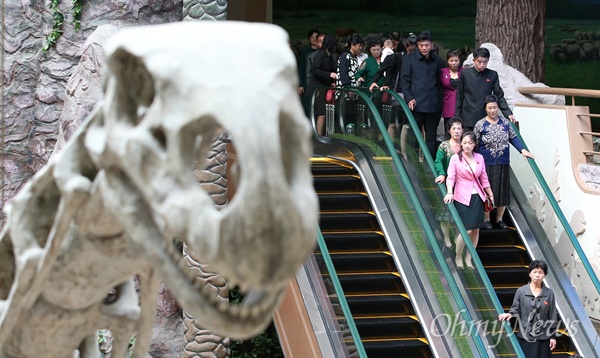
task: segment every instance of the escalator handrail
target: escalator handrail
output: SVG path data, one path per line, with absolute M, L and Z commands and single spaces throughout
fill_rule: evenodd
M 572 229 L 547 183 L 544 178 L 535 160 L 530 158 L 526 158 L 534 174 L 541 186 L 555 213 L 562 225 L 569 239 L 578 255 L 596 290 L 600 295 L 600 282 L 581 247 Z M 525 148 L 525 149 L 529 150 L 523 138 L 515 124 L 511 122 L 510 125 Z
M 474 246 L 470 240 L 463 240 L 470 253 L 479 274 L 495 308 L 498 313 L 504 313 L 504 310 L 487 275 Z M 395 92 L 390 90 L 385 90 L 399 102 L 405 113 L 411 127 L 418 128 L 417 124 L 413 116 L 411 111 L 403 98 Z M 431 171 L 435 174 L 436 172 L 433 159 L 423 138 L 419 135 L 414 135 L 422 151 L 424 157 Z M 509 322 L 502 322 L 511 343 L 518 357 L 526 358 L 525 357 L 515 336 Z M 448 207 L 460 233 L 465 238 L 469 237 L 462 221 L 452 202 Z M 438 182 L 438 187 L 444 197 L 446 194 L 446 186 Z M 439 251 L 438 245 L 431 244 L 433 247 Z
M 344 92 L 352 92 L 358 95 L 369 108 L 378 127 L 382 134 L 383 139 L 395 165 L 408 192 L 410 199 L 413 204 L 418 217 L 423 224 L 427 239 L 429 240 L 434 252 L 436 258 L 439 263 L 444 275 L 460 309 L 460 313 L 467 324 L 473 324 L 473 318 L 463 299 L 459 289 L 458 284 L 453 276 L 438 244 L 433 230 L 427 218 L 419 199 L 406 170 L 403 165 L 396 152 L 391 139 L 387 133 L 387 129 L 374 104 L 366 94 L 358 88 L 349 87 L 339 88 L 334 89 Z M 478 331 L 469 329 L 469 332 L 481 357 L 487 356 L 485 347 L 483 340 Z M 511 336 L 511 342 L 518 345 L 515 338 Z M 519 355 L 520 358 L 525 356 Z
M 363 358 L 367 357 L 363 344 L 346 299 L 340 282 L 328 249 L 323 237 L 320 229 L 318 227 L 317 232 L 317 242 L 322 255 L 322 257 L 329 272 L 330 278 L 332 282 L 344 315 L 355 344 L 359 357 Z

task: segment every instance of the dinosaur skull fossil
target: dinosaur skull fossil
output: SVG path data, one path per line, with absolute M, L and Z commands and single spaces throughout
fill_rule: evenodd
M 114 333 L 113 356 L 124 356 L 131 336 L 137 332 L 134 356 L 142 356 L 149 348 L 158 280 L 163 280 L 182 307 L 207 327 L 222 335 L 238 339 L 256 335 L 269 324 L 286 283 L 313 249 L 318 207 L 309 171 L 309 127 L 298 100 L 295 63 L 284 32 L 273 25 L 229 22 L 190 22 L 124 30 L 106 44 L 105 102 L 100 103 L 61 150 L 15 196 L 0 235 L 0 356 L 70 356 L 77 348 L 83 358 L 98 356 L 96 329 L 109 329 Z M 225 129 L 232 135 L 240 165 L 233 181 L 238 183 L 236 196 L 222 211 L 217 211 L 207 194 L 198 184 L 192 170 L 202 167 L 215 135 Z M 211 288 L 201 287 L 172 244 L 173 238 L 186 243 L 196 258 L 248 293 L 241 307 L 218 300 Z M 260 42 L 227 47 L 225 41 L 242 33 Z M 107 303 L 106 293 L 114 287 L 117 299 Z M 135 293 L 133 277 L 140 277 L 140 297 Z
M 107 64 L 104 105 L 97 121 L 90 127 L 85 144 L 97 166 L 104 168 L 107 186 L 105 200 L 153 262 L 158 273 L 165 281 L 181 305 L 216 331 L 234 337 L 245 337 L 259 333 L 269 322 L 286 283 L 314 248 L 318 206 L 309 170 L 309 129 L 297 96 L 295 60 L 284 31 L 272 25 L 229 22 L 185 23 L 130 29 L 117 34 L 106 46 Z M 236 147 L 239 166 L 235 180 L 239 181 L 236 197 L 222 210 L 218 212 L 204 190 L 196 184 L 193 169 L 202 165 L 215 136 L 224 129 L 229 132 Z M 233 286 L 237 285 L 247 293 L 244 305 L 237 307 L 217 302 L 210 293 L 191 284 L 188 270 L 177 264 L 179 254 L 171 252 L 172 241 L 176 238 L 185 242 L 201 262 L 207 263 Z M 233 47 L 222 42 L 224 31 L 232 35 L 241 33 L 261 41 L 242 42 Z

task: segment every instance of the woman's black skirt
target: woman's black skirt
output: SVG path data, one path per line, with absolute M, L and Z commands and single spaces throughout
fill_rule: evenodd
M 491 165 L 486 167 L 486 171 L 494 197 L 495 206 L 508 206 L 510 203 L 510 178 L 509 165 Z
M 315 116 L 324 116 L 326 113 L 326 95 L 327 89 L 320 88 L 315 90 L 317 92 L 315 100 Z
M 549 345 L 549 340 L 538 340 L 533 342 L 529 342 L 522 338 L 518 337 L 518 341 L 520 346 L 523 351 L 525 357 L 546 358 L 551 358 L 552 354 Z
M 456 201 L 454 201 L 455 206 L 460 217 L 464 225 L 467 230 L 477 229 L 483 227 L 484 218 L 483 214 L 484 210 L 483 206 L 483 202 L 478 194 L 472 194 L 469 205 L 465 205 Z

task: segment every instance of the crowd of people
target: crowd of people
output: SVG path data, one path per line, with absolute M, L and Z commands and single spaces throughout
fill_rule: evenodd
M 510 125 L 515 119 L 504 97 L 497 72 L 487 68 L 491 53 L 485 48 L 479 48 L 473 52 L 473 66 L 468 68 L 461 67 L 459 50 L 447 51 L 445 62 L 438 55 L 432 34 L 425 30 L 417 35 L 411 33 L 404 39 L 399 32 L 392 32 L 388 39 L 373 37 L 366 40 L 356 33 L 349 36 L 345 50 L 339 55 L 336 50 L 337 38 L 311 29 L 308 33 L 310 47 L 301 52 L 299 59 L 300 83 L 299 93 L 302 97 L 306 116 L 310 115 L 311 98 L 315 94 L 316 133 L 323 135 L 325 130 L 326 92 L 319 88 L 330 87 L 360 86 L 372 91 L 392 90 L 405 99 L 418 127 L 412 130 L 416 133 L 424 133 L 427 149 L 435 159 L 436 183 L 446 185 L 447 194 L 444 198 L 445 203 L 454 203 L 473 245 L 477 246 L 480 229 L 494 229 L 489 211 L 484 210 L 485 200 L 491 200 L 495 209 L 495 226 L 500 229 L 509 228 L 503 219 L 506 206 L 510 204 L 509 143 L 526 158 L 535 158 L 523 145 Z M 550 290 L 540 285 L 540 278 L 546 275 L 547 267 L 536 261 L 530 268 L 531 283 L 520 288 L 510 313 L 500 315 L 499 320 L 505 320 L 522 311 L 523 297 L 537 299 L 551 294 Z M 393 114 L 387 126 L 390 138 L 400 138 L 401 152 L 405 153 L 407 121 L 401 107 L 392 105 Z M 474 268 L 470 253 L 463 254 L 465 244 L 464 239 L 459 233 L 455 240 L 455 263 L 458 268 Z M 449 228 L 452 220 L 446 211 L 439 214 L 445 245 L 451 247 Z M 437 128 L 442 119 L 447 133 L 447 140 L 436 146 Z M 543 349 L 545 356 L 557 343 L 542 336 L 543 344 L 532 349 Z
M 360 86 L 372 91 L 392 90 L 404 98 L 417 125 L 413 133 L 424 133 L 427 148 L 432 157 L 436 158 L 437 183 L 443 184 L 451 173 L 446 173 L 452 155 L 456 155 L 464 162 L 463 150 L 459 142 L 459 135 L 472 134 L 475 151 L 482 155 L 483 161 L 475 163 L 486 166 L 484 171 L 490 181 L 491 191 L 488 197 L 496 200 L 495 220 L 493 224 L 489 212 L 483 213 L 483 220 L 474 224 L 471 236 L 475 243 L 478 230 L 495 228 L 506 229 L 507 225 L 503 219 L 505 208 L 510 202 L 509 189 L 509 144 L 513 145 L 525 158 L 534 158 L 524 147 L 509 124 L 516 120 L 504 97 L 497 72 L 487 68 L 490 54 L 486 48 L 479 48 L 473 52 L 473 66 L 462 69 L 459 54 L 458 50 L 448 50 L 445 61 L 440 58 L 435 47 L 433 35 L 427 29 L 416 35 L 410 33 L 405 39 L 399 32 L 392 32 L 387 40 L 377 36 L 365 40 L 356 33 L 351 34 L 341 55 L 337 54 L 335 37 L 311 29 L 307 34 L 311 45 L 302 51 L 299 58 L 300 84 L 299 92 L 302 96 L 306 115 L 310 115 L 311 98 L 315 92 L 314 109 L 317 133 L 323 136 L 325 128 L 326 91 L 320 90 L 324 87 Z M 407 120 L 400 106 L 391 104 L 393 113 L 388 124 L 388 134 L 393 138 L 399 137 L 401 153 L 405 153 Z M 437 147 L 437 129 L 442 117 L 449 139 Z M 452 177 L 452 185 L 460 185 L 461 179 Z M 469 199 L 461 198 L 467 206 L 471 205 Z M 449 245 L 448 235 L 445 231 L 445 245 Z M 480 191 L 482 201 L 486 199 L 485 193 Z

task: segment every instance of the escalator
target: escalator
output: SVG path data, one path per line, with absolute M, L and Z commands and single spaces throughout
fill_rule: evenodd
M 513 178 L 511 188 L 513 205 L 509 207 L 503 220 L 509 225 L 508 229 L 481 230 L 478 245 L 476 250 L 485 271 L 482 277 L 487 276 L 502 308 L 505 312 L 510 309 L 516 290 L 529 281 L 528 268 L 532 257 L 543 259 L 550 265 L 548 285 L 553 288 L 559 309 L 559 320 L 568 322 L 589 322 L 569 278 L 558 268 L 562 266 L 556 256 L 545 232 L 541 229 L 540 222 L 533 211 L 526 196 L 517 179 Z M 412 183 L 420 193 L 419 201 L 427 208 L 429 220 L 433 223 L 437 219 L 435 210 L 439 210 L 442 195 L 437 187 L 433 185 L 435 170 L 431 161 L 425 165 L 423 159 L 409 147 L 406 165 Z M 563 357 L 586 356 L 598 346 L 598 334 L 586 323 L 584 330 L 576 328 L 572 332 L 576 337 L 576 341 L 568 334 L 563 323 L 559 325 L 560 337 L 556 337 L 557 345 L 552 354 L 553 358 Z M 469 296 L 473 297 L 475 302 L 480 301 L 485 294 L 477 273 L 467 270 L 463 271 L 463 284 Z M 497 307 L 475 304 L 480 307 L 480 316 L 484 323 L 497 321 Z M 419 142 L 420 148 L 424 148 L 424 140 L 413 135 L 406 142 Z M 409 120 L 413 126 L 415 122 L 403 101 L 405 113 L 409 113 Z M 516 319 L 511 319 L 512 326 L 516 327 Z M 454 255 L 454 250 L 447 250 L 448 254 Z M 528 162 L 523 159 L 523 164 L 529 166 Z M 504 348 L 498 346 L 499 352 Z M 516 158 L 511 167 L 517 162 Z M 540 183 L 538 188 L 544 187 Z
M 433 357 L 431 349 L 393 259 L 359 174 L 353 167 L 330 161 L 313 161 L 312 167 L 315 188 L 319 197 L 321 212 L 320 227 L 366 352 L 369 357 Z M 314 254 L 320 266 L 324 264 L 321 256 L 318 252 Z M 328 277 L 324 274 L 323 280 L 327 283 Z
M 433 165 L 430 160 L 409 151 L 401 161 L 396 158 L 391 162 L 394 147 L 381 140 L 387 134 L 377 114 L 373 111 L 371 119 L 379 125 L 364 135 L 356 136 L 335 132 L 340 129 L 335 127 L 330 139 L 323 140 L 317 147 L 330 146 L 328 151 L 318 152 L 312 163 L 315 188 L 319 196 L 321 208 L 320 227 L 362 343 L 369 357 L 403 356 L 430 357 L 468 356 L 470 352 L 482 356 L 517 356 L 515 349 L 519 348 L 514 338 L 480 334 L 463 346 L 459 354 L 448 354 L 449 347 L 455 348 L 452 342 L 438 349 L 437 339 L 442 336 L 432 336 L 430 330 L 423 331 L 423 327 L 430 327 L 431 317 L 423 316 L 423 311 L 435 317 L 449 311 L 423 303 L 427 297 L 439 297 L 444 294 L 438 288 L 416 294 L 413 290 L 426 282 L 410 273 L 402 275 L 406 264 L 412 265 L 420 260 L 415 257 L 395 257 L 399 253 L 415 253 L 415 246 L 405 248 L 404 244 L 416 242 L 412 227 L 389 227 L 385 216 L 392 212 L 400 218 L 404 215 L 401 203 L 380 203 L 387 200 L 406 200 L 409 207 L 422 207 L 425 213 L 408 221 L 432 228 L 439 228 L 438 213 L 447 210 L 433 176 Z M 481 270 L 457 270 L 453 267 L 454 251 L 443 247 L 443 236 L 440 229 L 435 233 L 423 233 L 430 241 L 417 250 L 429 250 L 427 254 L 431 258 L 436 238 L 446 259 L 438 254 L 434 266 L 447 262 L 452 270 L 450 275 L 436 267 L 436 272 L 444 283 L 458 282 L 462 291 L 449 297 L 452 305 L 450 311 L 463 313 L 462 319 L 472 322 L 496 322 L 498 311 L 509 309 L 516 289 L 529 281 L 527 269 L 531 257 L 547 259 L 546 246 L 531 247 L 532 241 L 544 234 L 537 229 L 539 222 L 528 213 L 526 220 L 510 211 L 504 221 L 517 229 L 482 231 L 477 251 L 483 265 Z M 565 320 L 582 317 L 579 306 L 567 281 L 554 269 L 549 282 L 551 288 L 561 287 L 562 303 L 570 311 Z M 558 340 L 552 357 L 571 357 L 591 350 L 587 347 L 581 352 L 581 335 L 574 334 L 576 344 L 566 334 Z M 341 309 L 335 307 L 335 295 L 328 285 L 329 274 L 321 274 L 328 297 L 339 321 L 343 322 Z M 416 192 L 410 199 L 407 191 L 395 189 L 398 183 Z M 443 339 L 454 338 L 457 343 L 468 336 L 461 334 L 457 337 L 443 334 Z M 323 260 L 317 251 L 315 258 L 324 273 Z M 391 239 L 392 231 L 400 237 L 401 245 Z M 352 145 L 362 148 L 362 154 L 348 147 Z M 528 224 L 526 237 L 521 239 L 523 227 Z M 349 342 L 348 335 L 341 333 L 342 341 Z M 365 166 L 363 162 L 368 157 L 372 164 Z M 528 206 L 526 198 L 516 201 Z M 339 332 L 346 330 L 345 324 L 341 323 Z M 451 229 L 454 236 L 458 229 L 454 225 Z M 575 308 L 568 306 L 569 302 L 576 302 Z M 346 162 L 356 163 L 358 170 Z M 549 264 L 558 261 L 546 259 Z M 461 302 L 460 308 L 453 304 Z M 374 178 L 378 184 L 372 185 Z
M 489 278 L 505 311 L 510 310 L 516 290 L 524 284 L 530 281 L 528 274 L 528 267 L 531 260 L 523 241 L 515 228 L 515 223 L 507 210 L 503 219 L 510 228 L 506 229 L 480 230 L 480 237 L 477 252 Z M 557 338 L 557 345 L 552 354 L 553 358 L 574 357 L 577 351 L 567 332 L 562 330 L 563 335 Z M 491 212 L 491 218 L 495 217 L 495 212 Z M 515 327 L 515 318 L 511 322 Z
M 516 290 L 531 280 L 528 274 L 528 267 L 531 261 L 531 257 L 542 258 L 540 254 L 532 255 L 527 249 L 522 237 L 516 227 L 524 227 L 528 225 L 524 220 L 517 225 L 510 210 L 520 210 L 521 205 L 528 206 L 528 203 L 518 203 L 519 199 L 512 197 L 513 204 L 507 208 L 503 220 L 510 228 L 504 229 L 495 228 L 491 230 L 481 229 L 476 250 L 488 278 L 504 311 L 507 312 L 511 307 Z M 412 183 L 418 186 L 421 202 L 425 204 L 433 195 L 432 191 L 439 192 L 438 188 L 433 185 L 433 178 L 429 177 L 424 180 L 419 177 L 419 167 L 412 163 L 407 166 Z M 577 348 L 562 324 L 559 330 L 561 336 L 557 338 L 557 345 L 551 354 L 555 358 L 562 358 L 578 356 Z M 464 277 L 464 286 L 469 295 L 476 299 L 483 294 L 483 288 L 472 270 L 462 270 Z M 481 309 L 480 316 L 484 321 L 495 322 L 498 313 L 492 306 L 486 309 Z M 427 207 L 429 217 L 434 219 L 436 208 L 435 204 Z M 511 321 L 512 327 L 518 330 L 515 317 Z M 449 252 L 454 257 L 455 245 Z M 495 210 L 489 215 L 495 219 Z M 513 191 L 519 189 L 512 187 Z M 512 182 L 517 182 L 514 178 Z

